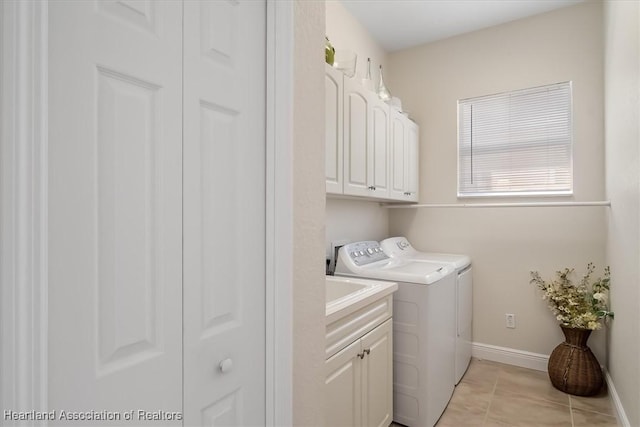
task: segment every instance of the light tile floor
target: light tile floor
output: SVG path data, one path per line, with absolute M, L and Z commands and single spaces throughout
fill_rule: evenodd
M 569 395 L 554 388 L 549 381 L 547 373 L 488 361 L 473 359 L 468 370 L 460 383 L 456 388 L 447 408 L 435 427 L 496 426 L 524 427 L 537 426 L 589 427 L 618 425 L 612 405 L 606 391 L 594 397 L 581 397 Z

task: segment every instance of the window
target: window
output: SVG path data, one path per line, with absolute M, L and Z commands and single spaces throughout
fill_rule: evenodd
M 475 98 L 464 99 L 458 102 L 458 197 L 479 196 L 542 195 L 572 195 L 572 140 L 571 81 L 556 84 Z

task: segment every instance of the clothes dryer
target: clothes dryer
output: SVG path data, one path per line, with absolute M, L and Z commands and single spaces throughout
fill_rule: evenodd
M 391 259 L 402 259 L 414 261 L 439 262 L 451 265 L 455 268 L 457 273 L 456 282 L 456 337 L 455 360 L 455 385 L 459 383 L 470 363 L 472 350 L 472 293 L 473 295 L 471 260 L 469 256 L 465 255 L 434 253 L 417 251 L 405 237 L 391 237 L 380 242 L 380 246 Z
M 406 426 L 433 427 L 446 407 L 454 391 L 455 349 L 455 295 L 456 273 L 453 265 L 438 262 L 416 261 L 390 257 L 383 252 L 378 242 L 366 241 L 347 244 L 339 249 L 335 275 L 359 277 L 397 282 L 398 288 L 393 297 L 393 371 L 394 397 L 393 420 Z

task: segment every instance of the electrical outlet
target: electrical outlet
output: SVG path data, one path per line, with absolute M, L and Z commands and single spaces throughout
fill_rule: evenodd
M 509 328 L 516 329 L 515 314 L 506 313 L 505 315 L 506 327 Z

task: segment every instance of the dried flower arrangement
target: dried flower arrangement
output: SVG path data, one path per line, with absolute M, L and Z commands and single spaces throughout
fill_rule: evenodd
M 578 284 L 574 284 L 571 277 L 575 270 L 567 268 L 556 272 L 556 280 L 546 281 L 541 278 L 537 271 L 531 271 L 531 283 L 537 285 L 543 292 L 542 299 L 549 301 L 549 307 L 563 327 L 580 328 L 593 330 L 600 329 L 602 323 L 600 320 L 609 317 L 613 318 L 614 314 L 608 310 L 608 292 L 610 285 L 610 270 L 608 266 L 604 269 L 604 276 L 591 282 L 591 275 L 596 270 L 592 262 L 587 265 L 587 272 Z

